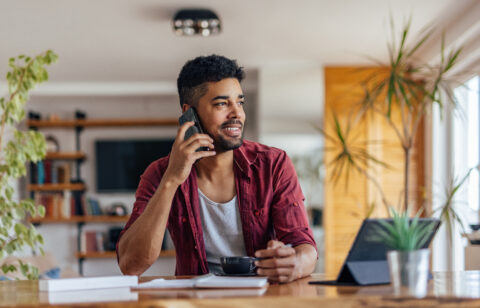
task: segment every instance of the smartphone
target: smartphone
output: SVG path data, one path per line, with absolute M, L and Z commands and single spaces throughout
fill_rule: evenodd
M 195 125 L 188 128 L 185 134 L 185 136 L 184 140 L 186 140 L 192 136 L 193 135 L 199 133 L 203 135 L 204 131 L 200 123 L 200 121 L 197 113 L 194 107 L 191 107 L 179 117 L 179 122 L 180 126 L 184 124 L 186 122 L 191 121 L 195 123 Z M 196 151 L 207 151 L 210 149 L 207 147 L 199 147 Z

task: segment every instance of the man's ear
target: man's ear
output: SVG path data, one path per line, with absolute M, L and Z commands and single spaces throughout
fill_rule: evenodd
M 182 113 L 186 112 L 191 106 L 191 105 L 185 103 L 185 104 L 182 105 Z

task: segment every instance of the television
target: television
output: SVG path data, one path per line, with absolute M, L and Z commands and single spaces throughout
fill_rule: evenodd
M 95 140 L 95 146 L 96 168 L 96 188 L 97 192 L 135 192 L 141 176 L 150 163 L 170 153 L 174 140 L 173 138 L 170 139 L 140 140 Z

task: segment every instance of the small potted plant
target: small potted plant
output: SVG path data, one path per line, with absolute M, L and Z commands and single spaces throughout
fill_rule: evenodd
M 387 253 L 390 274 L 390 278 L 396 295 L 409 295 L 417 297 L 425 297 L 427 290 L 427 285 L 429 273 L 429 260 L 430 252 L 428 248 L 423 248 L 435 226 L 431 221 L 422 221 L 419 219 L 420 211 L 411 219 L 408 211 L 402 211 L 398 212 L 394 208 L 390 208 L 390 212 L 392 219 L 388 221 L 379 221 L 379 227 L 375 239 L 384 243 L 392 250 Z

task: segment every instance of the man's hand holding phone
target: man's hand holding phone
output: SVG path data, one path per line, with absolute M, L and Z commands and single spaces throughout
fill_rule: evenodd
M 169 180 L 178 185 L 180 185 L 186 180 L 190 173 L 192 166 L 196 160 L 205 157 L 213 156 L 217 153 L 214 150 L 213 139 L 206 134 L 196 133 L 186 140 L 184 140 L 186 131 L 196 123 L 189 121 L 181 125 L 177 133 L 177 135 L 173 144 L 170 156 L 168 167 L 165 174 Z M 201 147 L 207 147 L 210 151 L 195 151 Z

